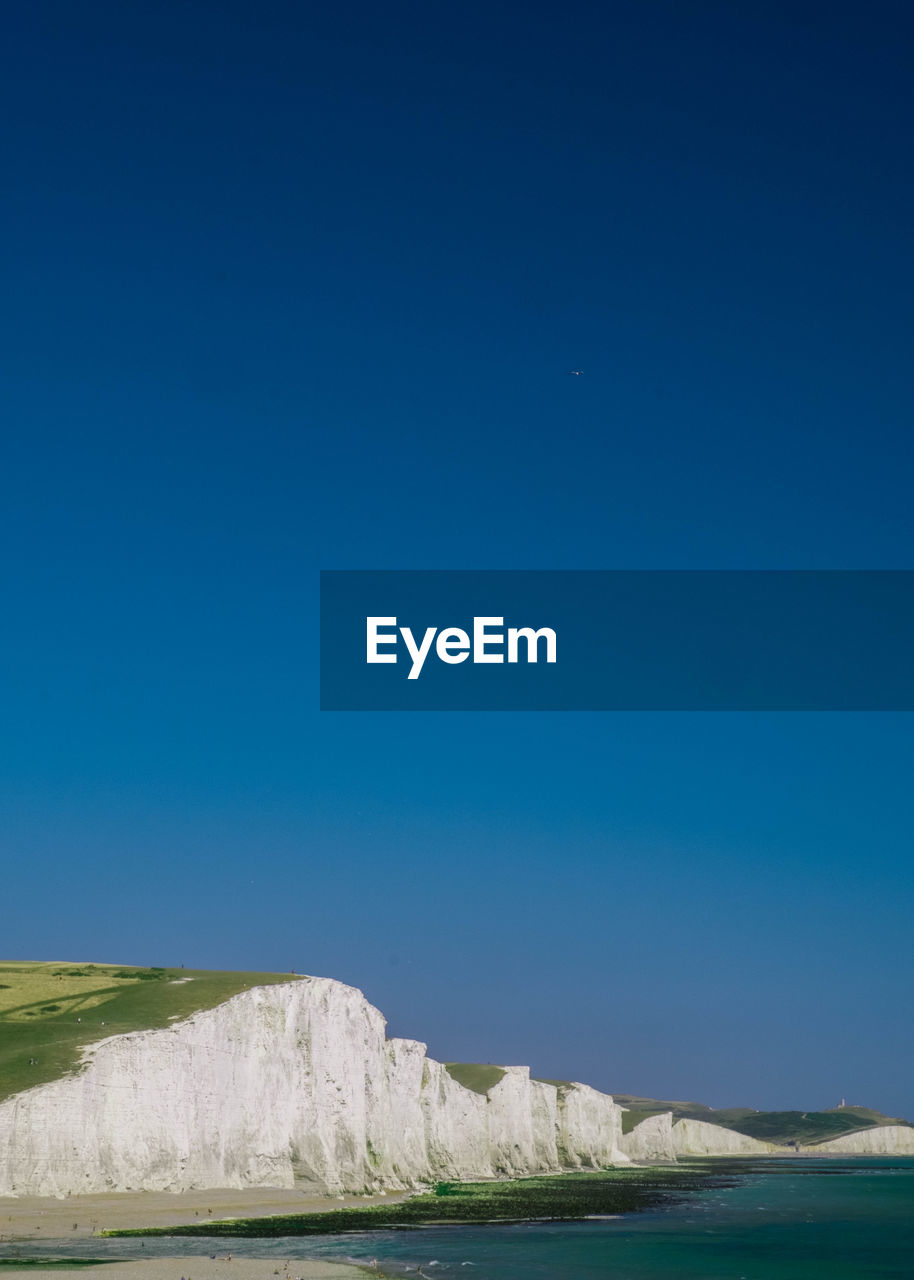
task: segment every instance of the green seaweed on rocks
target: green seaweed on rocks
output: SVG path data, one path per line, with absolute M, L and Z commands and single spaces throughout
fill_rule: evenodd
M 175 1236 L 272 1237 L 339 1233 L 389 1228 L 405 1228 L 436 1224 L 499 1223 L 535 1220 L 574 1220 L 650 1210 L 677 1200 L 706 1187 L 732 1185 L 732 1179 L 700 1167 L 683 1166 L 675 1168 L 638 1168 L 542 1176 L 503 1182 L 439 1182 L 431 1190 L 394 1203 L 350 1207 L 323 1212 L 216 1221 L 163 1228 L 121 1229 L 102 1232 L 106 1236 Z

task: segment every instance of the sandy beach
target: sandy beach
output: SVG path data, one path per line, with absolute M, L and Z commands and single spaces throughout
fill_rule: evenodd
M 321 1197 L 279 1188 L 245 1188 L 194 1191 L 177 1194 L 162 1192 L 113 1193 L 64 1198 L 0 1197 L 0 1241 L 23 1240 L 36 1241 L 91 1236 L 108 1229 L 154 1227 L 188 1224 L 230 1218 L 327 1211 L 345 1207 L 394 1202 L 404 1198 L 404 1193 L 392 1193 L 386 1196 Z M 114 1272 L 106 1266 L 106 1274 L 110 1277 Z
M 207 1257 L 181 1257 L 153 1259 L 75 1268 L 71 1270 L 3 1267 L 0 1273 L 5 1277 L 43 1277 L 47 1280 L 59 1280 L 63 1277 L 86 1277 L 95 1280 L 277 1280 L 358 1280 L 365 1280 L 366 1275 L 380 1274 L 371 1270 L 336 1262 L 292 1260 L 288 1268 L 274 1260 L 239 1258 L 228 1261 L 223 1255 L 214 1260 Z

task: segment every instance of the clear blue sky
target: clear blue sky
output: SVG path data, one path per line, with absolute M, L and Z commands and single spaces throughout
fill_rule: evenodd
M 391 1032 L 424 1038 L 437 1057 L 516 1062 L 611 1089 L 761 1106 L 829 1106 L 840 1096 L 911 1115 L 912 716 L 900 715 L 321 715 L 317 710 L 317 576 L 319 568 L 913 568 L 911 9 L 900 4 L 581 3 L 547 4 L 36 3 L 9 6 L 0 60 L 3 283 L 1 450 L 3 950 L 9 956 L 308 971 L 354 982 L 389 1015 Z

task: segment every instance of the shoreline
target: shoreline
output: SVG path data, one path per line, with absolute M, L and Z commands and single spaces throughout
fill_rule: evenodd
M 37 1277 L 41 1280 L 50 1280 L 62 1276 L 84 1276 L 96 1280 L 234 1280 L 298 1280 L 365 1280 L 366 1275 L 383 1276 L 383 1271 L 351 1263 L 319 1260 L 293 1260 L 283 1264 L 274 1259 L 243 1258 L 231 1259 L 229 1255 L 214 1258 L 192 1255 L 106 1262 L 95 1265 L 76 1265 L 69 1267 L 58 1262 L 48 1267 L 31 1264 L 20 1267 L 9 1265 L 0 1266 L 0 1276 L 14 1278 Z
M 696 1156 L 677 1165 L 663 1162 L 641 1163 L 598 1171 L 573 1171 L 515 1179 L 442 1182 L 427 1188 L 375 1194 L 317 1195 L 285 1188 L 227 1188 L 180 1192 L 119 1192 L 63 1197 L 0 1197 L 0 1261 L 7 1247 L 27 1248 L 34 1257 L 70 1244 L 86 1247 L 91 1239 L 111 1241 L 137 1237 L 218 1240 L 220 1251 L 230 1250 L 232 1240 L 348 1234 L 369 1230 L 437 1225 L 553 1219 L 578 1220 L 594 1213 L 635 1213 L 688 1195 L 711 1184 L 724 1185 L 752 1165 L 815 1166 L 816 1160 L 769 1154 L 753 1157 Z M 886 1157 L 846 1155 L 831 1158 L 839 1163 L 855 1165 Z
M 220 1247 L 230 1248 L 232 1240 L 303 1238 L 424 1227 L 518 1223 L 532 1221 L 579 1221 L 593 1216 L 635 1213 L 677 1200 L 711 1185 L 726 1185 L 729 1171 L 679 1166 L 628 1166 L 598 1170 L 579 1170 L 502 1180 L 438 1182 L 426 1189 L 368 1203 L 366 1198 L 352 1205 L 312 1206 L 308 1212 L 227 1218 L 166 1227 L 124 1227 L 103 1233 L 107 1239 L 197 1238 L 220 1242 Z
M 223 1188 L 184 1192 L 114 1192 L 61 1198 L 47 1197 L 0 1197 L 0 1244 L 34 1243 L 39 1249 L 43 1240 L 73 1240 L 97 1237 L 106 1230 L 163 1228 L 222 1222 L 237 1218 L 266 1218 L 292 1214 L 326 1213 L 338 1209 L 357 1209 L 376 1205 L 395 1204 L 415 1193 L 410 1191 L 368 1195 L 321 1196 L 283 1188 Z
M 0 1278 L 52 1280 L 52 1274 L 84 1272 L 94 1280 L 245 1280 L 364 1280 L 365 1276 L 395 1278 L 414 1270 L 422 1253 L 423 1228 L 465 1229 L 545 1224 L 577 1224 L 647 1215 L 647 1228 L 659 1211 L 685 1209 L 688 1222 L 692 1195 L 719 1190 L 743 1185 L 745 1176 L 773 1169 L 768 1159 L 727 1161 L 728 1169 L 708 1157 L 691 1170 L 652 1166 L 623 1171 L 519 1180 L 522 1184 L 439 1184 L 439 1197 L 429 1197 L 411 1222 L 397 1224 L 415 1239 L 404 1251 L 405 1237 L 395 1230 L 389 1234 L 402 1242 L 390 1250 L 379 1240 L 343 1241 L 353 1227 L 328 1232 L 326 1225 L 286 1234 L 270 1212 L 278 1198 L 293 1203 L 303 1220 L 305 1202 L 319 1217 L 329 1198 L 259 1188 L 256 1196 L 234 1189 L 217 1198 L 212 1192 L 192 1193 L 212 1200 L 214 1209 L 244 1208 L 252 1230 L 224 1233 L 236 1220 L 222 1218 L 223 1235 L 204 1235 L 207 1224 L 192 1229 L 195 1239 L 182 1238 L 152 1227 L 154 1237 L 139 1241 L 137 1228 L 122 1236 L 93 1237 L 87 1226 L 53 1238 L 49 1230 L 23 1235 L 0 1246 Z M 193 1218 L 195 1211 L 187 1196 L 164 1193 L 124 1193 L 56 1201 L 58 1216 L 92 1201 L 92 1208 L 138 1221 L 138 1203 L 143 1203 L 147 1219 L 165 1212 Z M 860 1157 L 841 1160 L 832 1172 L 856 1172 L 871 1161 Z M 48 1228 L 48 1202 L 35 1201 L 19 1205 L 27 1213 L 38 1214 Z M 365 1208 L 368 1200 L 383 1201 L 390 1197 L 349 1197 L 350 1209 Z M 356 1234 L 386 1229 L 378 1222 L 355 1228 Z M 777 1162 L 785 1174 L 797 1169 L 794 1161 Z M 326 1233 L 339 1237 L 322 1247 L 319 1237 Z M 440 1213 L 445 1208 L 463 1210 L 459 1217 Z M 899 1163 L 910 1173 L 914 1160 L 902 1159 Z M 429 1199 L 436 1207 L 434 1218 L 428 1217 Z M 594 1197 L 627 1204 L 594 1203 Z M 484 1250 L 480 1235 L 475 1237 L 476 1247 Z M 498 1217 L 482 1216 L 495 1207 Z M 342 1196 L 329 1202 L 341 1207 Z

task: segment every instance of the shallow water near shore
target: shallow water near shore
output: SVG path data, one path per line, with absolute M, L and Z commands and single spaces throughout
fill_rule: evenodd
M 276 1258 L 279 1268 L 284 1260 L 315 1258 L 366 1263 L 376 1258 L 379 1274 L 416 1276 L 419 1265 L 426 1276 L 472 1276 L 479 1280 L 584 1280 L 592 1276 L 616 1280 L 808 1280 L 855 1280 L 910 1277 L 914 1255 L 914 1159 L 727 1163 L 733 1183 L 691 1192 L 686 1200 L 649 1212 L 578 1222 L 536 1222 L 505 1225 L 429 1227 L 318 1237 L 247 1239 L 168 1238 L 42 1241 L 40 1256 L 140 1258 L 232 1253 L 239 1267 L 226 1263 L 226 1273 L 243 1278 L 243 1257 Z M 26 1252 L 26 1245 L 0 1247 L 0 1258 Z

